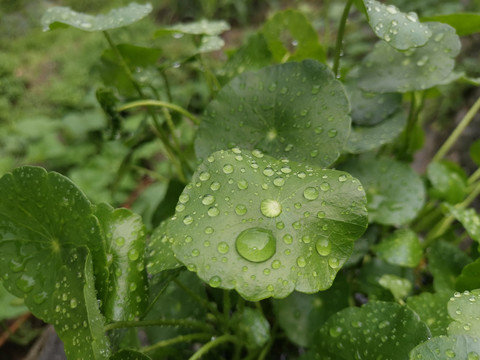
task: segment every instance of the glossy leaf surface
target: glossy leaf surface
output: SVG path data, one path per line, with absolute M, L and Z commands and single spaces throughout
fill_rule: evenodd
M 285 62 L 286 59 L 297 61 L 308 59 L 314 59 L 324 63 L 326 56 L 325 51 L 319 42 L 317 33 L 304 14 L 296 10 L 289 9 L 277 13 L 265 22 L 261 31 L 267 41 L 268 47 L 273 55 L 274 59 L 278 62 Z
M 461 293 L 456 292 L 450 299 L 448 303 L 448 313 L 453 320 L 448 327 L 448 334 L 451 335 L 463 335 L 461 334 L 477 337 L 479 337 L 480 331 L 480 289 L 469 291 L 465 291 Z
M 431 194 L 435 197 L 446 201 L 452 204 L 460 202 L 467 196 L 467 179 L 463 170 L 458 166 L 446 161 L 440 161 L 438 162 L 433 162 L 428 165 L 427 172 L 427 176 L 433 187 Z
M 409 229 L 399 229 L 389 236 L 382 240 L 382 242 L 375 247 L 375 251 L 378 256 L 387 262 L 392 264 L 409 267 L 416 267 L 419 263 L 423 255 L 422 247 L 416 233 Z
M 70 180 L 57 173 L 48 173 L 42 168 L 25 166 L 5 175 L 0 179 L 0 243 L 0 272 L 3 277 L 5 287 L 15 295 L 24 298 L 26 304 L 37 317 L 52 323 L 56 316 L 51 295 L 62 278 L 59 273 L 60 268 L 69 263 L 70 252 L 84 246 L 88 247 L 92 255 L 100 298 L 105 298 L 105 293 L 103 289 L 108 282 L 104 241 L 97 219 L 93 216 L 90 202 Z
M 375 0 L 364 0 L 364 2 L 368 16 L 368 22 L 375 34 L 386 42 L 391 46 L 399 50 L 406 50 L 410 48 L 423 46 L 432 35 L 432 32 L 429 27 L 419 22 L 417 14 L 413 12 L 407 13 L 403 13 L 395 5 L 387 5 Z
M 455 359 L 476 360 L 480 359 L 480 339 L 464 335 L 460 335 L 458 336 L 440 336 L 432 338 L 416 347 L 411 351 L 409 359 L 414 360 L 422 359 L 429 360 L 446 360 Z
M 358 178 L 359 178 L 366 190 L 368 202 L 367 206 L 369 214 L 369 221 L 387 225 L 398 225 L 406 223 L 414 218 L 423 205 L 425 196 L 425 190 L 421 179 L 407 164 L 386 158 L 380 159 L 361 157 L 361 158 L 349 161 L 342 168 Z
M 351 308 L 345 309 L 330 317 L 317 334 L 318 343 L 316 350 L 326 360 L 353 359 L 357 358 L 403 360 L 407 358 L 410 350 L 420 343 L 427 340 L 430 336 L 430 332 L 428 328 L 413 311 L 396 303 L 392 303 L 371 301 L 360 308 Z
M 451 14 L 445 14 L 433 16 L 425 17 L 421 20 L 426 21 L 431 21 L 444 23 L 449 25 L 454 28 L 459 36 L 469 35 L 480 32 L 480 14 L 476 13 L 453 13 Z
M 464 267 L 463 268 L 460 274 L 456 279 L 455 288 L 461 291 L 475 289 L 480 288 L 480 258 L 477 258 L 476 260 L 469 264 Z
M 58 28 L 71 26 L 88 32 L 99 31 L 103 31 L 123 27 L 129 25 L 147 16 L 153 9 L 150 3 L 142 5 L 131 2 L 128 6 L 112 10 L 106 15 L 100 14 L 95 16 L 77 12 L 67 7 L 58 6 L 49 8 L 42 17 L 41 21 L 44 31 L 46 31 Z
M 172 249 L 172 245 L 174 241 L 174 237 L 167 235 L 167 225 L 170 220 L 166 220 L 159 226 L 155 229 L 151 236 L 148 246 L 147 269 L 150 274 L 156 274 L 169 269 L 173 269 L 183 266 L 177 260 Z
M 114 354 L 110 357 L 110 360 L 150 360 L 152 359 L 148 356 L 140 352 L 134 350 L 128 349 L 123 349 Z
M 458 55 L 461 46 L 460 41 L 453 28 L 448 25 L 439 23 L 426 23 L 433 34 L 424 46 L 403 51 L 399 51 L 382 41 L 377 43 L 374 48 L 364 60 L 360 73 L 359 86 L 365 90 L 375 92 L 404 92 L 427 89 L 441 83 L 452 72 L 455 62 L 454 58 Z
M 2 320 L 10 318 L 14 318 L 28 311 L 28 309 L 25 305 L 23 299 L 14 296 L 6 290 L 2 284 L 0 284 L 0 320 Z
M 333 163 L 338 157 L 348 136 L 350 130 L 349 103 L 342 86 L 327 67 L 313 60 L 308 60 L 300 63 L 289 63 L 267 67 L 255 72 L 246 72 L 234 79 L 219 91 L 216 98 L 207 107 L 195 141 L 195 149 L 198 157 L 205 158 L 214 151 L 231 148 L 235 146 L 250 150 L 259 149 L 272 156 L 303 162 L 325 167 Z
M 447 290 L 446 292 L 432 293 L 425 292 L 415 296 L 409 297 L 407 300 L 407 306 L 418 314 L 423 322 L 427 324 L 433 336 L 446 335 L 447 333 L 447 328 L 451 320 L 447 310 L 447 304 L 451 295 Z
M 135 317 L 139 317 L 145 308 L 148 294 L 145 290 L 147 283 L 144 258 L 145 246 L 145 230 L 141 217 L 126 209 L 114 209 L 106 204 L 101 204 L 96 207 L 95 214 L 99 220 L 104 232 L 106 239 L 107 256 L 109 260 L 109 270 L 110 276 L 107 297 L 103 305 L 104 313 L 108 321 L 132 321 Z
M 457 219 L 462 224 L 469 235 L 472 239 L 480 243 L 480 216 L 475 210 L 471 208 L 467 209 L 462 209 L 445 203 L 445 205 L 451 215 Z
M 175 238 L 173 249 L 178 259 L 212 286 L 227 289 L 235 288 L 247 300 L 257 300 L 272 296 L 279 298 L 286 296 L 295 290 L 310 293 L 329 288 L 335 276 L 353 250 L 353 243 L 366 229 L 365 194 L 358 180 L 346 173 L 334 170 L 324 170 L 285 160 L 277 160 L 256 150 L 252 152 L 236 148 L 232 150 L 215 152 L 202 163 L 180 197 L 176 214 L 168 225 L 167 232 Z

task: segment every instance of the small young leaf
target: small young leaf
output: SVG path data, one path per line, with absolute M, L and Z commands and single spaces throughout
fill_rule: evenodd
M 364 2 L 368 16 L 368 20 L 369 24 L 376 35 L 387 42 L 391 46 L 399 50 L 406 50 L 413 47 L 419 47 L 424 45 L 432 35 L 432 32 L 428 26 L 419 22 L 417 14 L 413 12 L 405 13 L 401 12 L 396 6 L 383 4 L 375 0 L 364 0 Z
M 400 225 L 406 223 L 414 218 L 423 205 L 425 196 L 425 192 L 422 180 L 407 164 L 402 163 L 389 159 L 377 159 L 365 157 L 361 157 L 358 159 L 352 160 L 344 164 L 343 169 L 348 172 L 359 178 L 366 190 L 368 202 L 367 206 L 369 213 L 369 221 L 387 225 Z
M 273 55 L 274 59 L 278 62 L 283 62 L 287 59 L 297 61 L 308 59 L 314 59 L 324 63 L 326 59 L 325 51 L 319 42 L 317 33 L 304 14 L 295 10 L 289 9 L 274 14 L 274 16 L 266 21 L 261 31 L 267 41 L 268 47 Z
M 428 262 L 428 267 L 434 278 L 434 289 L 438 292 L 442 291 L 455 290 L 455 279 L 462 271 L 465 266 L 471 262 L 471 259 L 461 250 L 456 246 L 443 240 L 437 240 L 430 248 L 427 254 Z
M 448 204 L 444 204 L 450 214 L 458 220 L 462 224 L 469 235 L 472 239 L 480 243 L 480 216 L 473 208 L 465 209 L 458 208 L 452 205 Z
M 234 320 L 237 325 L 239 333 L 247 348 L 252 349 L 262 348 L 270 338 L 270 324 L 260 311 L 250 308 L 245 308 L 243 312 L 237 317 Z
M 447 307 L 447 303 L 452 293 L 443 291 L 445 292 L 433 293 L 424 292 L 418 295 L 407 298 L 407 306 L 418 314 L 423 322 L 427 324 L 433 336 L 446 335 L 447 333 L 447 328 L 451 320 L 448 314 Z
M 289 340 L 298 345 L 303 347 L 307 347 L 315 342 L 315 330 L 325 322 L 330 316 L 344 308 L 349 307 L 349 287 L 345 277 L 338 276 L 330 289 L 316 294 L 306 294 L 294 292 L 284 299 L 276 299 L 272 300 L 274 312 L 281 328 L 284 330 Z
M 255 72 L 246 72 L 236 78 L 219 91 L 216 98 L 207 107 L 195 141 L 195 149 L 198 157 L 205 158 L 214 151 L 231 148 L 235 146 L 251 150 L 259 149 L 274 157 L 285 157 L 291 160 L 304 162 L 323 167 L 329 166 L 338 158 L 350 131 L 349 103 L 341 84 L 326 66 L 312 60 L 307 60 L 300 63 L 289 63 L 267 67 Z
M 126 209 L 115 209 L 104 203 L 96 207 L 95 214 L 99 220 L 105 234 L 107 243 L 110 276 L 107 297 L 103 304 L 103 310 L 107 321 L 131 321 L 142 313 L 146 306 L 148 294 L 145 290 L 147 282 L 144 259 L 145 245 L 145 230 L 141 217 Z
M 172 249 L 174 238 L 167 235 L 167 225 L 170 219 L 161 223 L 153 232 L 148 245 L 147 269 L 150 274 L 154 275 L 165 270 L 174 269 L 182 266 L 182 264 L 176 260 L 176 258 Z
M 444 23 L 449 25 L 454 28 L 459 36 L 464 36 L 469 35 L 480 32 L 480 14 L 476 13 L 455 13 L 451 14 L 447 14 L 424 17 L 423 16 L 422 21 L 430 21 Z
M 449 315 L 453 320 L 448 327 L 448 335 L 466 335 L 478 337 L 480 333 L 480 288 L 472 291 L 465 291 L 461 293 L 456 292 L 450 299 L 447 306 Z
M 396 303 L 371 301 L 360 308 L 351 308 L 345 309 L 330 317 L 317 334 L 317 341 L 316 352 L 322 354 L 322 359 L 329 360 L 338 360 L 342 359 L 349 360 L 357 358 L 403 360 L 407 358 L 410 350 L 430 337 L 430 332 L 428 328 L 413 311 Z
M 396 50 L 383 41 L 377 43 L 372 51 L 364 60 L 360 71 L 359 86 L 366 91 L 379 92 L 404 92 L 427 89 L 441 83 L 452 72 L 455 62 L 454 58 L 458 55 L 461 45 L 459 37 L 455 34 L 455 30 L 448 25 L 439 23 L 426 23 L 433 34 L 424 46 L 403 51 Z
M 347 173 L 334 170 L 324 170 L 285 160 L 277 160 L 256 150 L 252 152 L 236 148 L 232 150 L 216 152 L 201 164 L 190 183 L 181 195 L 176 214 L 168 224 L 167 232 L 175 238 L 173 249 L 178 259 L 212 286 L 227 289 L 235 288 L 247 300 L 258 300 L 272 296 L 279 298 L 285 297 L 295 289 L 302 292 L 310 293 L 329 288 L 337 273 L 353 250 L 353 242 L 365 231 L 366 225 L 365 195 L 359 182 Z
M 25 166 L 3 176 L 0 180 L 0 259 L 0 273 L 3 277 L 5 287 L 13 294 L 24 298 L 26 304 L 36 316 L 48 322 L 53 322 L 56 316 L 51 295 L 62 278 L 58 272 L 61 267 L 68 264 L 70 251 L 84 246 L 88 247 L 92 255 L 96 279 L 96 287 L 99 291 L 99 299 L 105 299 L 108 282 L 107 262 L 104 241 L 98 221 L 93 215 L 91 205 L 84 195 L 70 180 L 55 172 L 47 173 L 44 169 L 37 167 Z
M 456 164 L 443 160 L 444 161 L 433 162 L 428 165 L 427 174 L 429 180 L 433 186 L 433 190 L 431 191 L 431 195 L 438 199 L 445 200 L 450 203 L 453 204 L 461 202 L 465 198 L 468 193 L 467 188 L 467 178 L 465 172 Z
M 200 44 L 197 50 L 199 54 L 204 53 L 206 53 L 219 50 L 225 45 L 225 42 L 221 37 L 217 36 L 203 36 L 201 40 Z
M 410 353 L 409 360 L 416 360 L 420 359 L 431 360 L 449 360 L 453 358 L 455 359 L 476 360 L 480 359 L 480 338 L 463 335 L 457 336 L 440 336 L 432 338 L 414 348 Z
M 462 270 L 460 274 L 456 279 L 455 288 L 460 291 L 480 288 L 480 258 L 478 258 L 473 262 L 466 265 Z
M 415 232 L 409 229 L 399 229 L 386 238 L 382 240 L 382 242 L 375 247 L 375 251 L 379 257 L 389 263 L 396 265 L 410 267 L 416 267 L 422 258 L 423 253 L 421 244 L 420 244 L 419 239 Z
M 391 292 L 395 299 L 398 300 L 406 298 L 410 293 L 412 289 L 412 283 L 408 280 L 404 278 L 394 275 L 389 274 L 385 274 L 380 277 L 379 282 L 380 285 Z
M 47 9 L 42 17 L 41 22 L 44 31 L 52 30 L 58 28 L 71 26 L 88 32 L 103 31 L 123 27 L 131 24 L 147 16 L 153 9 L 151 4 L 140 5 L 135 3 L 130 3 L 128 6 L 121 8 L 111 10 L 107 15 L 98 15 L 94 16 L 77 12 L 67 7 L 62 7 L 58 6 Z
M 344 150 L 353 154 L 358 154 L 374 150 L 386 144 L 391 142 L 400 135 L 406 124 L 407 116 L 402 110 L 393 115 L 389 118 L 374 126 L 357 126 L 353 125 Z

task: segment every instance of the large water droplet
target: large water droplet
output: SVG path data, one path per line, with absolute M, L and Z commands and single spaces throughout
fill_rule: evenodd
M 283 178 L 279 177 L 273 180 L 273 184 L 278 187 L 280 187 L 284 185 L 285 181 Z
M 330 184 L 326 182 L 324 182 L 320 185 L 320 189 L 323 191 L 328 191 L 330 188 Z
M 220 189 L 221 186 L 219 182 L 217 182 L 215 181 L 211 183 L 210 188 L 212 191 L 216 191 Z
M 202 181 L 206 181 L 210 179 L 210 173 L 208 172 L 202 172 L 201 174 L 200 172 L 199 179 Z
M 272 168 L 268 167 L 264 169 L 263 173 L 264 175 L 269 177 L 275 174 L 275 172 Z
M 271 199 L 266 199 L 261 202 L 260 209 L 263 215 L 270 218 L 277 217 L 281 214 L 282 210 L 282 206 L 281 205 L 278 201 Z
M 247 207 L 245 205 L 241 204 L 240 204 L 235 207 L 235 212 L 236 214 L 241 216 L 242 215 L 246 214 L 247 210 Z
M 319 195 L 319 191 L 315 188 L 313 187 L 309 187 L 305 189 L 303 194 L 306 200 L 313 200 L 317 199 Z
M 237 185 L 240 190 L 244 190 L 248 188 L 248 182 L 244 179 L 237 181 Z
M 214 206 L 208 209 L 207 213 L 210 217 L 214 217 L 218 216 L 220 212 L 218 208 Z M 192 221 L 193 223 L 193 220 Z
M 219 276 L 215 276 L 211 277 L 209 281 L 209 285 L 212 287 L 216 287 L 220 286 L 222 280 L 221 279 Z
M 138 259 L 139 258 L 139 254 L 137 250 L 134 248 L 132 249 L 128 252 L 128 258 L 132 261 L 134 261 Z
M 188 194 L 181 194 L 179 198 L 179 201 L 183 204 L 187 203 L 189 200 L 190 199 Z
M 70 301 L 70 306 L 73 310 L 74 309 L 78 306 L 78 301 L 74 298 L 73 297 Z
M 34 302 L 39 305 L 45 302 L 48 297 L 49 297 L 47 292 L 46 291 L 42 291 L 42 292 L 35 294 L 33 297 Z
M 262 262 L 267 260 L 273 256 L 276 251 L 276 242 L 275 238 L 270 230 L 256 227 L 257 228 L 251 228 L 243 231 L 236 237 L 236 249 L 241 256 L 247 260 L 254 262 Z
M 215 197 L 209 194 L 203 196 L 202 200 L 202 204 L 205 205 L 210 205 L 214 203 L 215 199 Z
M 185 225 L 189 225 L 193 223 L 193 217 L 192 217 L 189 215 L 188 215 L 184 217 L 183 222 Z
M 306 262 L 305 258 L 302 256 L 301 256 L 297 258 L 297 265 L 301 268 L 305 267 L 307 263 Z
M 320 239 L 316 244 L 316 249 L 318 253 L 322 256 L 328 256 L 331 252 L 331 245 L 328 239 Z

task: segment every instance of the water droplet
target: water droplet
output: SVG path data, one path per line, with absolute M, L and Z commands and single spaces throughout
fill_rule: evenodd
M 225 174 L 229 174 L 233 173 L 234 169 L 233 165 L 229 164 L 225 164 L 223 167 L 223 171 Z
M 273 169 L 269 167 L 268 167 L 264 169 L 263 173 L 264 175 L 269 177 L 274 175 L 275 173 Z
M 310 153 L 310 156 L 314 158 L 318 156 L 319 152 L 316 148 L 314 151 L 313 149 Z
M 435 35 L 434 40 L 434 41 L 439 42 L 444 38 L 444 33 L 439 33 Z
M 214 276 L 210 278 L 209 283 L 210 286 L 215 288 L 220 286 L 222 281 L 220 277 L 218 276 Z
M 319 126 L 318 126 L 314 128 L 314 132 L 317 134 L 319 134 L 323 133 L 323 128 Z
M 331 268 L 335 269 L 339 267 L 339 260 L 336 258 L 332 257 L 328 259 L 328 264 Z
M 253 150 L 252 151 L 252 155 L 258 158 L 261 158 L 265 155 L 259 150 L 255 149 Z
M 285 243 L 286 244 L 292 244 L 293 240 L 293 237 L 289 234 L 287 234 L 283 236 L 283 240 Z
M 179 198 L 180 203 L 185 204 L 190 200 L 188 199 L 190 199 L 188 194 L 181 194 Z
M 314 187 L 309 187 L 304 190 L 303 194 L 305 198 L 305 199 L 313 201 L 313 200 L 317 199 L 319 195 L 319 191 Z
M 345 182 L 347 180 L 347 176 L 345 175 L 340 175 L 338 179 L 340 183 L 341 182 Z
M 248 188 L 248 182 L 246 180 L 242 179 L 237 182 L 237 185 L 240 190 L 244 190 Z
M 276 228 L 280 230 L 284 229 L 285 225 L 282 221 L 276 223 Z
M 278 187 L 280 187 L 284 185 L 285 181 L 283 178 L 279 177 L 273 180 L 273 184 Z
M 262 262 L 267 260 L 273 256 L 276 251 L 276 241 L 271 231 L 270 230 L 256 227 L 257 228 L 251 228 L 243 231 L 236 237 L 236 249 L 241 256 L 247 260 L 254 262 Z
M 38 293 L 33 296 L 33 301 L 37 304 L 39 305 L 45 302 L 48 297 L 49 297 L 47 292 L 43 291 L 39 293 Z
M 185 225 L 189 225 L 193 223 L 193 217 L 189 215 L 188 215 L 184 217 L 183 222 Z
M 135 261 L 139 258 L 139 254 L 137 250 L 135 248 L 131 249 L 128 253 L 128 257 L 131 261 Z
M 325 218 L 326 215 L 324 211 L 320 211 L 317 213 L 317 217 L 320 218 Z
M 229 245 L 226 242 L 222 241 L 217 245 L 217 249 L 219 253 L 224 254 L 228 253 L 229 249 Z
M 480 358 L 478 354 L 474 352 L 470 352 L 468 355 L 468 356 L 467 360 L 479 360 Z
M 294 146 L 293 144 L 287 144 L 284 149 L 285 152 L 288 152 L 292 150 Z
M 28 293 L 33 290 L 33 288 L 35 284 L 35 282 L 34 278 L 26 274 L 22 274 L 16 281 L 16 284 L 19 289 L 25 293 Z
M 192 256 L 195 257 L 196 257 L 200 255 L 200 251 L 197 249 L 193 249 L 191 252 Z
M 343 329 L 341 327 L 337 326 L 330 328 L 329 331 L 330 336 L 334 337 L 335 338 L 339 336 L 342 333 Z
M 120 236 L 115 239 L 115 242 L 116 246 L 121 247 L 125 244 L 125 238 Z
M 210 205 L 214 203 L 215 201 L 215 197 L 211 195 L 207 194 L 208 195 L 203 196 L 202 200 L 202 204 L 205 205 Z
M 445 351 L 445 355 L 450 358 L 454 358 L 456 355 L 454 351 L 450 349 L 448 349 Z
M 15 258 L 10 260 L 9 265 L 10 269 L 14 272 L 19 272 L 25 269 L 25 262 Z
M 212 182 L 210 186 L 210 188 L 212 191 L 216 191 L 220 189 L 221 186 L 220 183 L 215 181 L 216 182 Z
M 279 269 L 281 265 L 281 261 L 277 260 L 274 260 L 272 263 L 271 267 L 274 269 Z
M 282 206 L 281 205 L 278 201 L 271 199 L 266 199 L 261 202 L 260 209 L 263 215 L 270 218 L 277 217 L 281 214 L 282 210 Z
M 78 300 L 77 302 L 76 298 L 72 298 L 70 301 L 70 306 L 73 310 L 74 309 L 78 306 Z
M 417 61 L 416 65 L 420 67 L 425 65 L 428 61 L 429 60 L 428 56 L 423 56 Z
M 247 207 L 245 205 L 241 204 L 240 204 L 235 207 L 235 212 L 236 214 L 241 216 L 242 215 L 246 214 L 247 210 Z
M 212 227 L 208 226 L 209 227 L 206 227 L 204 231 L 206 235 L 207 234 L 211 234 L 215 231 L 214 230 Z
M 311 242 L 311 239 L 309 235 L 306 235 L 302 236 L 302 239 L 303 243 L 308 244 Z
M 331 139 L 332 138 L 336 137 L 337 133 L 337 130 L 335 129 L 331 129 L 328 131 L 328 135 Z
M 210 173 L 208 172 L 202 172 L 201 174 L 200 172 L 199 179 L 202 181 L 206 181 L 210 179 Z
M 330 188 L 330 184 L 326 182 L 324 182 L 320 185 L 320 189 L 323 191 L 328 191 Z
M 331 252 L 331 245 L 328 239 L 320 239 L 316 244 L 316 249 L 318 253 L 322 256 L 328 256 Z
M 383 320 L 385 321 L 380 322 L 378 326 L 379 329 L 382 329 L 390 325 L 390 322 L 387 320 Z
M 210 217 L 214 217 L 218 216 L 220 212 L 218 208 L 214 206 L 208 209 L 207 213 Z M 185 218 L 184 221 L 185 223 Z M 193 223 L 193 218 L 192 221 Z
M 392 5 L 388 5 L 386 8 L 386 9 L 389 13 L 393 15 L 396 14 L 397 14 L 398 11 L 396 7 Z
M 304 257 L 303 256 L 299 256 L 301 257 L 298 257 L 296 263 L 297 261 L 297 265 L 301 268 L 305 267 L 306 265 L 306 261 Z

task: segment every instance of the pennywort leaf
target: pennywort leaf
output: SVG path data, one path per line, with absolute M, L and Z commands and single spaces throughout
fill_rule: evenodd
M 353 251 L 353 243 L 366 229 L 365 195 L 359 181 L 344 172 L 317 168 L 287 160 L 277 160 L 256 150 L 251 151 L 236 149 L 216 152 L 207 158 L 200 166 L 180 197 L 175 216 L 167 225 L 167 233 L 174 238 L 173 249 L 177 258 L 211 286 L 227 289 L 235 289 L 247 300 L 257 300 L 273 296 L 279 298 L 285 297 L 295 289 L 302 292 L 311 293 L 330 287 L 336 274 Z
M 472 239 L 480 243 L 480 216 L 473 208 L 467 209 L 462 209 L 449 204 L 444 204 L 450 214 L 458 220 L 462 224 L 469 235 Z
M 205 158 L 214 151 L 231 148 L 235 146 L 250 150 L 259 149 L 272 156 L 303 162 L 319 166 L 329 166 L 338 158 L 350 131 L 349 103 L 341 84 L 326 66 L 312 60 L 307 60 L 300 63 L 289 63 L 267 67 L 255 72 L 246 72 L 234 79 L 219 91 L 216 98 L 207 107 L 195 141 L 195 149 L 198 157 Z
M 419 263 L 423 255 L 422 247 L 416 233 L 409 229 L 399 229 L 389 236 L 382 240 L 382 242 L 375 247 L 375 251 L 380 258 L 391 264 L 409 267 L 416 267 Z
M 44 31 L 52 30 L 58 28 L 71 26 L 87 32 L 102 31 L 123 27 L 131 24 L 147 16 L 153 10 L 152 5 L 148 3 L 143 5 L 131 3 L 128 6 L 121 8 L 111 10 L 108 14 L 104 15 L 100 14 L 95 16 L 77 12 L 67 7 L 56 6 L 48 9 L 42 17 L 41 21 Z
M 464 36 L 469 35 L 480 32 L 480 14 L 476 13 L 454 13 L 450 14 L 447 14 L 431 16 L 422 18 L 423 21 L 441 22 L 449 25 L 454 28 L 459 36 Z
M 453 320 L 448 327 L 448 334 L 451 335 L 463 335 L 461 334 L 477 337 L 479 337 L 480 331 L 480 289 L 469 291 L 465 291 L 462 293 L 456 292 L 450 299 L 447 306 L 449 315 Z
M 431 195 L 435 197 L 453 204 L 461 202 L 467 196 L 467 178 L 465 172 L 458 166 L 453 163 L 445 161 L 437 161 L 429 164 L 427 170 L 427 176 L 433 187 L 434 188 L 430 191 Z
M 446 335 L 447 333 L 447 328 L 451 320 L 448 314 L 447 308 L 447 304 L 451 295 L 451 293 L 447 291 L 432 293 L 424 292 L 418 295 L 407 298 L 407 306 L 418 314 L 423 322 L 427 324 L 433 336 Z
M 375 0 L 364 0 L 365 5 L 368 17 L 368 21 L 375 34 L 394 48 L 400 50 L 406 50 L 413 47 L 419 47 L 424 45 L 432 35 L 432 32 L 428 26 L 419 22 L 417 14 L 413 12 L 405 13 L 401 12 L 395 5 L 387 5 Z
M 416 347 L 411 351 L 409 359 L 412 360 L 422 359 L 435 360 L 448 360 L 454 358 L 460 359 L 475 360 L 480 358 L 480 339 L 464 335 L 459 335 L 457 336 L 440 336 L 432 338 Z
M 156 274 L 165 270 L 174 269 L 182 266 L 183 265 L 176 260 L 172 247 L 175 238 L 167 235 L 167 225 L 170 220 L 166 220 L 157 227 L 152 234 L 148 246 L 148 256 L 147 269 L 150 274 Z

